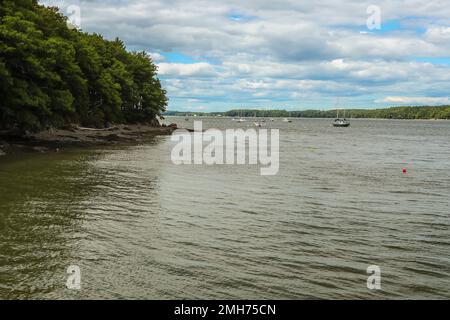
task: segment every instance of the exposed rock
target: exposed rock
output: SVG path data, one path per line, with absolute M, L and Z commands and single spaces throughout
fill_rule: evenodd
M 178 127 L 176 123 L 172 123 L 167 127 L 177 129 Z
M 60 129 L 73 132 L 76 132 L 77 128 L 77 125 L 73 124 L 69 124 L 64 126 Z
M 44 153 L 48 151 L 48 148 L 46 147 L 40 146 L 36 146 L 31 149 L 34 151 Z
M 10 144 L 6 142 L 2 141 L 0 141 L 0 150 L 4 149 L 3 150 L 10 148 Z
M 150 126 L 155 127 L 161 127 L 161 125 L 158 119 L 154 118 L 156 119 L 151 120 L 149 123 Z
M 102 137 L 101 138 L 107 141 L 120 141 L 120 137 L 116 134 L 112 134 Z
M 53 128 L 43 131 L 26 135 L 12 135 L 11 132 L 0 132 L 0 155 L 21 152 L 52 152 L 62 147 L 75 146 L 79 147 L 96 145 L 97 144 L 108 144 L 142 142 L 144 139 L 158 135 L 171 135 L 177 128 L 177 124 L 172 124 L 169 126 L 151 126 L 147 124 L 127 124 L 105 129 L 85 128 L 74 125 L 70 125 L 57 129 Z

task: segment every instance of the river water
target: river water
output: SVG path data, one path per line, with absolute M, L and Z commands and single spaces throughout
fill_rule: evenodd
M 350 128 L 333 128 L 327 119 L 294 119 L 292 123 L 267 122 L 267 128 L 280 128 L 280 169 L 276 176 L 261 176 L 256 165 L 174 165 L 169 158 L 174 143 L 166 136 L 156 137 L 138 145 L 63 150 L 58 153 L 11 155 L 0 157 L 0 299 L 7 299 L 276 299 L 450 298 L 450 121 L 415 121 L 353 120 Z M 66 289 L 66 268 L 75 264 L 81 269 L 81 290 Z M 369 290 L 366 285 L 368 265 L 378 265 L 381 270 L 381 290 Z M 202 119 L 204 128 L 248 127 L 252 122 L 236 123 L 229 119 Z M 170 118 L 166 122 L 175 122 L 184 127 L 193 127 L 192 119 Z

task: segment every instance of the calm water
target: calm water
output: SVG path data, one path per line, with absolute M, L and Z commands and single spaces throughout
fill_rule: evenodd
M 290 123 L 272 122 L 267 126 L 280 128 L 280 170 L 277 176 L 260 176 L 256 166 L 175 166 L 170 162 L 171 137 L 156 137 L 141 145 L 84 150 L 64 150 L 58 153 L 0 157 L 0 298 L 76 299 L 80 298 L 221 299 L 394 298 L 450 298 L 450 121 L 381 121 L 353 120 L 350 128 L 331 128 L 329 120 L 298 119 Z M 366 286 L 366 267 L 379 264 L 382 272 L 382 291 L 369 291 Z M 66 268 L 70 265 L 79 265 L 82 273 L 82 291 L 66 290 Z M 237 124 L 228 119 L 204 119 L 204 127 L 247 127 L 250 123 Z M 182 117 L 166 120 L 192 128 Z

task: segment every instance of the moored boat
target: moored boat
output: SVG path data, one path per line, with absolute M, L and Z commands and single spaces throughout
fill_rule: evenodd
M 333 123 L 332 123 L 334 127 L 346 127 L 350 126 L 350 122 L 345 119 L 346 118 L 342 119 L 338 118 L 336 119 L 335 119 Z
M 350 126 L 350 122 L 349 121 L 345 119 L 345 110 L 344 113 L 344 117 L 343 119 L 339 118 L 339 110 L 337 110 L 337 116 L 335 120 L 333 121 L 332 125 L 335 127 L 348 127 Z

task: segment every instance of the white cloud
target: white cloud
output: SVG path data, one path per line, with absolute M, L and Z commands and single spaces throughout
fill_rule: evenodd
M 448 57 L 450 50 L 450 1 L 430 0 L 405 0 L 401 1 L 381 0 L 376 3 L 381 8 L 382 28 L 380 32 L 367 30 L 366 25 L 368 3 L 357 0 L 324 0 L 319 2 L 286 0 L 228 0 L 211 2 L 207 0 L 154 0 L 150 1 L 140 0 L 80 1 L 82 30 L 100 33 L 111 39 L 120 36 L 131 50 L 147 50 L 159 67 L 159 73 L 173 103 L 181 107 L 198 99 L 204 106 L 234 104 L 260 104 L 262 96 L 273 100 L 272 106 L 312 103 L 320 104 L 324 107 L 332 107 L 336 96 L 347 96 L 355 106 L 373 106 L 374 102 L 386 104 L 436 104 L 446 101 L 450 88 L 450 65 L 416 61 L 417 57 Z M 205 62 L 175 63 L 164 57 L 164 52 L 172 52 L 194 57 Z M 63 13 L 72 0 L 46 0 L 45 4 L 60 5 Z M 384 29 L 393 20 L 400 26 L 392 31 Z
M 182 76 L 180 77 L 192 76 L 207 77 L 216 75 L 216 72 L 213 66 L 208 63 L 201 62 L 199 63 L 186 64 L 178 63 L 158 63 L 159 70 L 159 74 L 163 76 Z
M 435 43 L 442 43 L 444 44 L 449 42 L 450 40 L 450 27 L 435 27 L 435 26 L 427 29 L 426 36 L 429 41 Z
M 159 53 L 154 52 L 150 52 L 149 54 L 153 61 L 153 62 L 157 63 L 165 60 L 165 57 Z

